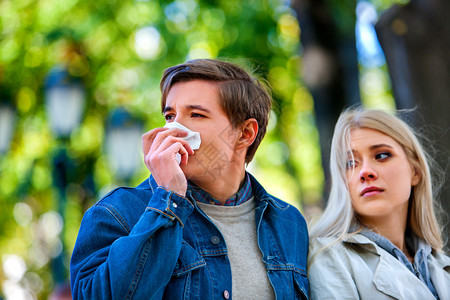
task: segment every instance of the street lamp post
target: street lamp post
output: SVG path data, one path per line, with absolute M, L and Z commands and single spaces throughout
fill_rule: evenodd
M 115 175 L 115 177 L 127 184 L 128 184 L 139 165 L 141 156 L 140 138 L 142 133 L 142 124 L 123 108 L 119 108 L 112 111 L 107 122 L 106 151 L 108 161 Z
M 58 203 L 58 211 L 62 218 L 63 224 L 60 237 L 61 239 L 62 249 L 60 253 L 52 262 L 52 266 L 56 283 L 60 283 L 66 281 L 66 269 L 64 265 L 65 258 L 64 235 L 64 221 L 67 198 L 66 197 L 66 188 L 71 179 L 68 178 L 71 161 L 67 153 L 66 147 L 72 131 L 80 125 L 83 113 L 85 102 L 85 89 L 80 78 L 72 77 L 64 67 L 54 67 L 49 73 L 46 78 L 45 85 L 45 96 L 46 110 L 50 125 L 52 131 L 58 140 L 62 141 L 62 145 L 55 155 L 53 161 L 53 182 L 58 191 L 59 200 Z
M 12 96 L 9 92 L 9 89 L 2 85 L 0 85 L 0 155 L 2 156 L 8 152 L 13 135 L 14 131 L 15 119 L 15 108 L 12 102 Z
M 12 138 L 14 130 L 15 118 L 15 110 L 13 106 L 9 104 L 4 103 L 0 103 L 0 153 L 2 156 L 8 152 Z
M 46 109 L 50 122 L 51 129 L 58 138 L 68 138 L 73 130 L 79 126 L 83 113 L 85 101 L 85 90 L 82 82 L 80 78 L 71 76 L 65 68 L 61 67 L 56 67 L 50 71 L 46 79 L 45 88 L 45 93 Z

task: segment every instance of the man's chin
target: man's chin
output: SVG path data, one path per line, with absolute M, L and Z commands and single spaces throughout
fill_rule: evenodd
M 184 174 L 187 179 L 191 180 L 197 177 L 201 172 L 198 167 L 193 164 L 188 162 L 188 164 L 184 165 L 180 165 L 181 168 Z
M 187 165 L 181 166 L 181 168 L 186 178 L 187 179 L 195 183 L 200 182 L 205 182 L 214 181 L 214 175 L 209 172 L 200 166 L 194 164 L 190 164 L 188 163 Z

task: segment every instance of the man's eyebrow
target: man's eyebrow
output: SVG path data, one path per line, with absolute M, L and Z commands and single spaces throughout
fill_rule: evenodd
M 186 109 L 190 110 L 195 109 L 203 111 L 208 113 L 212 112 L 210 110 L 200 105 L 185 105 Z M 167 113 L 165 112 L 169 111 L 173 110 L 173 107 L 170 106 L 166 106 L 163 111 L 163 113 Z
M 200 105 L 187 105 L 186 107 L 189 109 L 195 109 L 203 111 L 208 113 L 212 112 L 210 110 Z
M 173 109 L 173 108 L 169 106 L 166 106 L 163 111 L 163 114 L 167 112 L 168 111 L 174 110 Z

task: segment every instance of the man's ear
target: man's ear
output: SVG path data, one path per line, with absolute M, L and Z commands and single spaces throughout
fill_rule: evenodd
M 246 120 L 245 120 L 241 126 L 239 126 L 240 128 L 240 134 L 236 144 L 236 149 L 247 149 L 254 141 L 257 135 L 258 131 L 258 124 L 256 120 L 257 119 L 251 118 Z

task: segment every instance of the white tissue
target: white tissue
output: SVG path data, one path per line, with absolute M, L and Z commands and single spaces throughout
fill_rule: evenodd
M 201 144 L 201 140 L 199 132 L 196 132 L 192 131 L 186 127 L 179 123 L 175 122 L 170 122 L 165 125 L 164 128 L 173 129 L 173 128 L 177 128 L 185 131 L 188 132 L 188 133 L 186 137 L 179 137 L 182 139 L 188 142 L 192 149 L 193 150 L 198 150 Z M 181 161 L 181 156 L 178 152 L 176 155 L 176 160 L 180 165 Z

